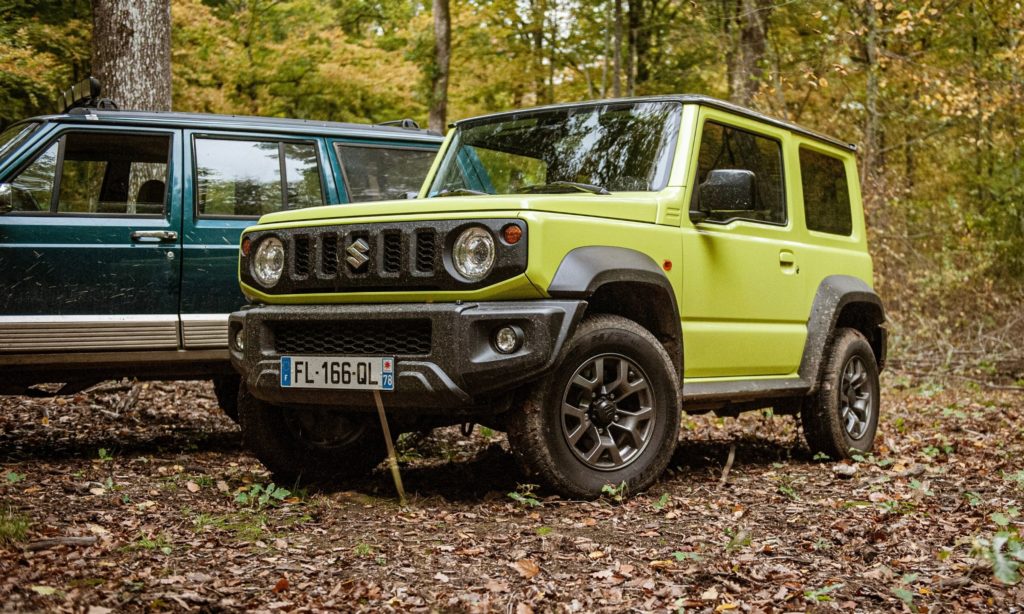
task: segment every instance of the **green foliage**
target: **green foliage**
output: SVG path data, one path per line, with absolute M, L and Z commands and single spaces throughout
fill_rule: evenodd
M 162 533 L 155 536 L 140 534 L 138 538 L 133 542 L 123 548 L 130 551 L 135 550 L 149 550 L 153 551 L 157 550 L 166 555 L 170 555 L 173 550 L 172 545 L 168 538 Z
M 271 483 L 266 486 L 258 484 L 253 484 L 246 490 L 239 492 L 235 495 L 234 500 L 238 505 L 259 509 L 269 506 L 276 506 L 291 495 L 291 491 Z
M 990 538 L 980 537 L 975 538 L 971 554 L 992 566 L 993 574 L 1000 582 L 1011 585 L 1019 583 L 1021 579 L 1020 569 L 1024 559 L 1024 543 L 1021 539 L 1019 532 L 1015 530 L 1000 530 Z
M 517 484 L 516 491 L 507 493 L 508 497 L 522 506 L 529 508 L 542 506 L 542 503 L 536 498 L 535 491 L 539 486 L 536 484 Z
M 602 494 L 617 503 L 622 503 L 625 499 L 627 495 L 627 485 L 625 481 L 622 481 L 619 485 L 609 484 L 602 485 Z
M 844 584 L 839 583 L 837 584 L 828 585 L 817 589 L 809 589 L 804 591 L 805 599 L 813 603 L 831 601 L 835 598 L 831 594 L 831 593 L 843 587 Z
M 30 523 L 29 519 L 23 515 L 15 513 L 11 509 L 0 510 L 0 545 L 11 544 L 22 541 L 25 539 Z
M 112 454 L 105 448 L 100 448 L 98 451 L 98 459 L 102 462 L 109 462 L 113 460 Z
M 659 498 L 653 505 L 653 507 L 656 511 L 660 511 L 666 507 L 669 502 L 670 498 L 669 493 L 663 493 Z
M 25 475 L 18 473 L 14 471 L 8 471 L 5 475 L 6 482 L 12 485 L 22 481 L 25 479 Z

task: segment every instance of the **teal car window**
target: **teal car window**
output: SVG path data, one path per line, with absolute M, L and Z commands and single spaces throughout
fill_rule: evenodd
M 11 182 L 14 205 L 13 210 L 25 212 L 50 212 L 72 214 L 162 215 L 165 207 L 170 138 L 166 135 L 142 135 L 91 131 L 68 133 L 53 143 Z
M 197 192 L 197 210 L 200 216 L 233 216 L 256 217 L 280 210 L 322 205 L 324 201 L 320 167 L 315 143 L 230 139 L 201 138 L 195 138 L 195 156 Z
M 50 208 L 54 186 L 59 148 L 59 142 L 55 142 L 10 182 L 12 190 L 12 211 L 19 212 L 48 212 Z
M 753 133 L 711 122 L 705 122 L 703 129 L 698 157 L 697 185 L 704 183 L 710 171 L 722 169 L 748 170 L 754 173 L 756 194 L 755 210 L 737 215 L 736 211 L 721 212 L 709 211 L 708 221 L 727 222 L 739 219 L 782 225 L 786 223 L 787 217 L 783 180 L 782 149 L 779 141 Z
M 375 201 L 402 198 L 409 192 L 418 192 L 437 152 L 431 149 L 357 145 L 337 142 L 335 148 L 343 173 L 350 201 L 355 202 Z
M 5 157 L 27 139 L 40 125 L 38 122 L 32 122 L 25 124 L 17 124 L 0 133 L 0 160 Z
M 852 234 L 852 218 L 849 189 L 844 163 L 841 159 L 802 147 L 799 151 L 804 208 L 807 228 L 811 230 L 846 236 Z
M 64 138 L 57 206 L 57 213 L 70 213 L 132 215 L 163 215 L 165 205 L 170 143 L 169 135 L 141 135 L 118 133 L 89 132 L 67 134 Z
M 460 124 L 430 190 L 430 197 L 447 191 L 472 190 L 495 194 L 523 192 L 568 192 L 598 187 L 613 191 L 657 191 L 666 187 L 679 123 L 680 105 L 670 102 L 624 102 L 534 110 L 504 114 Z

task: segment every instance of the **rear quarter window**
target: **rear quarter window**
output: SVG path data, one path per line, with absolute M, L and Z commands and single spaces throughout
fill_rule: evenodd
M 842 159 L 801 147 L 800 156 L 801 177 L 806 225 L 809 230 L 839 235 L 849 236 L 852 232 L 852 216 L 850 206 L 850 197 L 845 165 Z

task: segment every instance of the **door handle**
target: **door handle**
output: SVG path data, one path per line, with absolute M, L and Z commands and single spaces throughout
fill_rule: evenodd
M 799 267 L 796 263 L 796 258 L 794 253 L 788 250 L 783 250 L 779 252 L 779 265 L 784 274 L 792 274 L 799 273 Z
M 168 242 L 174 242 L 178 240 L 178 233 L 174 231 L 158 230 L 138 230 L 132 232 L 130 237 L 133 242 L 157 242 L 161 243 Z

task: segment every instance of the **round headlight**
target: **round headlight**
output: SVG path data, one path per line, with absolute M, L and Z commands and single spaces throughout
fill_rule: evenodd
M 274 236 L 260 241 L 252 260 L 251 273 L 256 280 L 265 287 L 273 287 L 280 279 L 284 269 L 285 251 L 282 242 Z
M 453 255 L 454 266 L 461 275 L 471 281 L 478 281 L 482 279 L 490 272 L 495 260 L 495 245 L 493 237 L 489 231 L 481 227 L 471 227 L 460 234 L 454 244 Z

